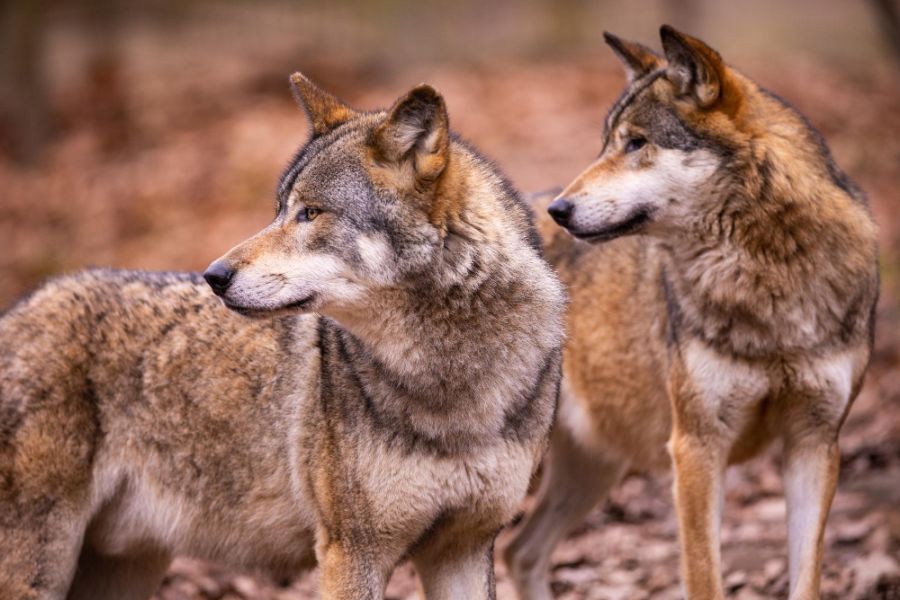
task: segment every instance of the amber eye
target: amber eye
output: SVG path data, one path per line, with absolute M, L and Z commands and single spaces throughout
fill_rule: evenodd
M 634 152 L 642 148 L 647 142 L 646 138 L 637 136 L 629 139 L 626 143 L 624 147 L 624 152 L 629 153 Z
M 297 218 L 298 222 L 310 222 L 314 220 L 321 213 L 320 209 L 309 207 L 305 207 L 299 211 Z

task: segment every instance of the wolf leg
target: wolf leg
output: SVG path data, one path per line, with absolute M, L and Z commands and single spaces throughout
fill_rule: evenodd
M 82 521 L 71 511 L 52 501 L 36 502 L 27 507 L 14 503 L 7 503 L 0 497 L 0 597 L 21 600 L 61 600 L 65 599 L 74 570 L 84 528 Z
M 26 431 L 27 439 L 14 448 L 15 453 L 3 453 L 4 440 L 0 436 L 0 599 L 33 600 L 63 600 L 66 596 L 75 570 L 88 518 L 88 493 L 83 479 L 77 476 L 70 478 L 50 468 L 56 458 L 52 442 L 47 442 L 47 434 L 39 429 L 43 424 L 35 418 L 34 428 L 42 436 L 39 443 L 30 443 L 38 436 Z
M 808 443 L 786 442 L 785 453 L 784 479 L 788 516 L 789 559 L 791 588 L 790 600 L 817 600 L 819 596 L 825 525 L 837 485 L 840 458 L 837 441 L 833 440 L 820 443 Z
M 824 545 L 824 529 L 837 486 L 840 462 L 838 438 L 841 427 L 862 383 L 862 376 L 868 360 L 868 347 L 826 357 L 797 371 L 799 388 L 785 404 L 783 466 L 784 485 L 787 509 L 790 583 L 790 600 L 818 600 Z
M 379 600 L 383 598 L 389 572 L 394 563 L 385 567 L 375 563 L 372 554 L 378 551 L 377 542 L 359 544 L 360 548 L 332 540 L 318 552 L 320 568 L 320 582 L 321 596 L 323 600 Z
M 573 526 L 582 521 L 585 516 L 622 476 L 627 468 L 627 462 L 603 456 L 586 448 L 571 436 L 562 422 L 557 422 L 552 434 L 551 443 L 534 510 L 526 516 L 522 525 L 505 552 L 505 560 L 518 593 L 523 600 L 546 600 L 552 598 L 548 575 L 551 555 L 555 547 Z
M 132 556 L 124 557 L 104 556 L 86 547 L 82 551 L 69 595 L 66 600 L 145 600 L 151 596 L 160 583 L 171 560 L 170 556 L 165 552 L 150 550 Z
M 682 554 L 681 559 L 685 592 L 688 600 L 724 600 L 721 572 L 719 533 L 723 500 L 723 483 L 726 460 L 721 448 L 696 436 L 679 431 L 676 425 L 670 444 L 675 474 L 675 497 Z
M 428 542 L 416 549 L 413 555 L 413 561 L 420 578 L 422 587 L 422 594 L 426 600 L 454 600 L 460 598 L 475 600 L 492 600 L 496 597 L 493 560 L 493 540 L 497 534 L 491 533 L 486 536 L 466 531 L 463 527 L 449 526 L 434 532 Z
M 791 600 L 815 600 L 819 598 L 819 590 L 823 552 L 825 525 L 837 485 L 840 459 L 837 439 L 839 424 L 814 423 L 825 411 L 808 410 L 808 404 L 803 404 L 804 410 L 799 407 L 790 414 L 784 444 L 784 484 L 787 507 Z

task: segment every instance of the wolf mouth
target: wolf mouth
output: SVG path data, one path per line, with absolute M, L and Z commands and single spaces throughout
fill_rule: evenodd
M 639 208 L 632 216 L 617 224 L 598 230 L 586 233 L 572 232 L 574 236 L 579 239 L 593 243 L 597 243 L 611 240 L 626 235 L 634 233 L 651 220 L 652 212 L 649 208 Z
M 232 303 L 227 300 L 223 299 L 223 302 L 227 308 L 243 316 L 252 317 L 263 317 L 283 310 L 298 309 L 302 309 L 307 307 L 312 303 L 315 298 L 315 294 L 312 294 L 302 299 L 279 306 L 268 308 L 256 308 L 244 306 Z

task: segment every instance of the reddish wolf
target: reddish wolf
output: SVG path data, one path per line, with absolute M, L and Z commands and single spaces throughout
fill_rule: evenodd
M 719 528 L 725 466 L 751 458 L 775 439 L 783 442 L 784 480 L 787 504 L 791 599 L 818 598 L 825 523 L 838 480 L 838 433 L 863 380 L 871 352 L 878 285 L 876 229 L 861 193 L 835 164 L 820 135 L 790 106 L 724 63 L 718 53 L 701 41 L 663 25 L 661 32 L 664 55 L 608 34 L 605 39 L 625 65 L 629 84 L 607 115 L 600 156 L 548 206 L 550 216 L 540 224 L 548 256 L 569 288 L 571 299 L 560 409 L 537 505 L 510 546 L 506 557 L 522 598 L 550 599 L 547 572 L 552 548 L 628 470 L 667 465 L 666 444 L 673 463 L 685 590 L 691 600 L 722 598 Z

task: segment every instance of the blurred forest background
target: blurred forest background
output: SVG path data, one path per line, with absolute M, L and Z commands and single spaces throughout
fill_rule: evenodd
M 842 480 L 828 529 L 824 598 L 900 598 L 900 213 L 900 24 L 897 0 L 646 0 L 348 1 L 221 0 L 4 0 L 0 5 L 0 311 L 47 276 L 92 265 L 195 271 L 269 222 L 278 173 L 306 134 L 304 118 L 291 99 L 286 77 L 297 69 L 362 109 L 384 106 L 415 84 L 426 80 L 445 94 L 454 128 L 496 160 L 523 192 L 535 192 L 563 186 L 597 154 L 603 115 L 625 82 L 618 64 L 601 40 L 603 29 L 658 47 L 658 27 L 664 21 L 706 40 L 732 64 L 797 106 L 822 131 L 842 167 L 866 190 L 881 232 L 882 293 L 875 356 L 867 383 L 844 430 Z M 633 599 L 678 597 L 676 532 L 669 491 L 670 476 L 634 474 L 558 549 L 553 572 L 554 589 L 561 598 Z M 766 457 L 730 471 L 723 541 L 729 594 L 744 599 L 786 597 L 784 507 L 775 451 Z M 277 583 L 192 560 L 178 560 L 158 594 L 159 599 L 313 597 L 315 574 Z M 415 597 L 411 566 L 400 567 L 388 591 L 391 598 Z M 500 598 L 513 598 L 502 565 L 498 564 Z

